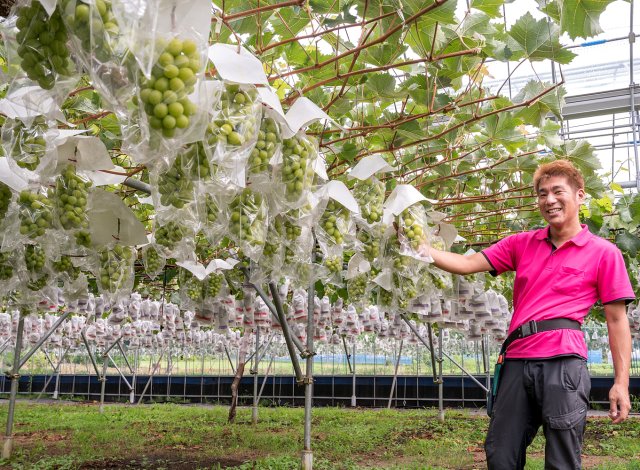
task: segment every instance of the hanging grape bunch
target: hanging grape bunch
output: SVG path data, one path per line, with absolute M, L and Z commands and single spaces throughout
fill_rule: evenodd
M 97 277 L 100 288 L 106 292 L 115 293 L 127 286 L 132 274 L 131 264 L 133 257 L 132 248 L 120 245 L 116 245 L 111 249 L 103 249 L 99 251 L 99 272 Z
M 16 38 L 18 45 L 17 53 L 21 59 L 20 65 L 30 79 L 38 83 L 41 88 L 48 90 L 55 86 L 56 75 L 71 76 L 69 53 L 67 46 L 68 36 L 66 28 L 62 20 L 60 9 L 56 8 L 50 18 L 39 1 L 33 0 L 29 6 L 23 6 L 17 9 L 17 15 L 16 24 L 18 31 Z
M 359 230 L 358 236 L 358 240 L 363 243 L 363 252 L 364 256 L 367 261 L 372 262 L 379 256 L 380 239 L 374 236 L 373 234 L 366 230 Z
M 77 38 L 82 48 L 100 62 L 108 62 L 112 51 L 107 37 L 117 35 L 119 31 L 118 23 L 112 11 L 111 1 L 97 0 L 90 2 L 83 0 L 76 1 L 68 0 L 63 0 L 62 4 L 66 22 L 70 30 Z
M 442 290 L 447 288 L 447 285 L 443 277 L 428 270 L 428 274 L 433 285 L 438 289 Z
M 239 240 L 244 241 L 254 246 L 263 245 L 265 240 L 265 229 L 266 213 L 263 201 L 262 195 L 245 188 L 239 195 L 234 198 L 229 207 L 231 212 L 230 221 L 230 233 Z
M 12 198 L 12 192 L 10 188 L 5 183 L 0 182 L 0 222 L 3 221 L 8 211 Z
M 249 161 L 249 172 L 253 174 L 268 171 L 269 162 L 273 156 L 281 140 L 278 125 L 274 119 L 265 116 L 262 120 L 255 148 L 252 150 Z
M 156 226 L 155 237 L 156 243 L 165 247 L 170 251 L 174 249 L 178 243 L 182 240 L 186 233 L 184 226 L 174 221 L 170 221 L 165 224 Z
M 149 118 L 149 124 L 151 128 L 162 132 L 163 137 L 170 138 L 175 136 L 177 130 L 186 129 L 190 124 L 190 117 L 196 113 L 196 105 L 187 96 L 194 92 L 194 87 L 197 82 L 196 74 L 200 71 L 202 65 L 196 43 L 190 39 L 183 40 L 174 37 L 166 45 L 152 71 L 151 79 L 144 78 L 141 84 L 140 99 Z
M 211 178 L 211 172 L 208 159 L 202 142 L 198 141 L 187 146 L 183 152 L 178 155 L 177 160 L 178 163 L 181 167 L 182 173 L 189 176 L 193 180 L 205 180 Z
M 404 235 L 406 236 L 412 249 L 417 250 L 420 245 L 426 242 L 426 235 L 424 228 L 426 225 L 426 216 L 424 213 L 424 209 L 420 206 L 413 206 L 404 210 L 400 216 L 400 220 Z
M 348 280 L 347 281 L 347 290 L 350 303 L 356 303 L 361 302 L 364 298 L 368 281 L 368 276 L 366 273 L 362 273 Z
M 180 278 L 179 278 L 181 290 L 186 294 L 188 298 L 194 302 L 201 302 L 203 298 L 204 291 L 203 287 L 203 283 L 190 273 L 189 271 L 182 269 L 180 272 Z
M 13 276 L 13 267 L 10 261 L 10 253 L 3 252 L 5 253 L 0 252 L 0 281 L 5 281 L 11 279 Z
M 220 143 L 232 146 L 239 147 L 254 138 L 257 128 L 255 112 L 255 102 L 257 98 L 257 90 L 253 87 L 242 88 L 238 84 L 225 84 L 225 88 L 220 97 L 220 115 L 210 124 L 209 129 L 210 134 L 209 143 L 211 144 Z
M 215 298 L 219 293 L 221 289 L 224 278 L 224 275 L 219 273 L 212 273 L 204 280 L 204 289 L 203 293 L 205 297 L 210 298 Z
M 339 256 L 329 256 L 331 257 L 327 257 L 324 261 L 324 266 L 328 268 L 331 273 L 338 273 L 342 271 L 343 261 L 342 263 L 342 258 Z
M 396 232 L 394 231 L 389 237 L 386 242 L 385 251 L 385 258 L 392 260 L 393 266 L 396 270 L 401 271 L 408 267 L 411 262 L 411 258 L 400 254 L 401 248 Z
M 52 265 L 55 271 L 60 274 L 66 274 L 72 279 L 77 279 L 80 273 L 80 269 L 74 266 L 72 262 L 71 257 L 66 255 L 62 255 L 58 261 L 53 261 Z
M 311 160 L 315 155 L 315 151 L 308 140 L 294 136 L 294 138 L 283 140 L 283 153 L 282 180 L 285 185 L 285 196 L 288 201 L 297 201 L 302 195 L 304 190 L 308 190 L 312 187 L 314 173 Z
M 204 198 L 205 208 L 205 219 L 206 223 L 211 224 L 215 223 L 218 219 L 220 209 L 215 199 L 208 193 L 204 195 L 205 199 Z
M 2 141 L 8 148 L 7 152 L 9 157 L 21 168 L 35 172 L 46 152 L 46 142 L 45 137 L 48 127 L 43 117 L 37 117 L 30 127 L 25 126 L 21 121 L 17 120 L 7 119 L 5 123 L 2 127 Z
M 28 244 L 25 248 L 24 258 L 26 267 L 28 271 L 34 274 L 37 274 L 43 271 L 46 261 L 46 255 L 44 249 L 40 245 L 36 245 Z
M 144 265 L 146 274 L 152 279 L 153 279 L 161 272 L 165 265 L 166 261 L 165 259 L 153 245 L 149 245 L 144 251 L 143 263 Z
M 180 158 L 176 158 L 172 166 L 165 172 L 159 175 L 157 187 L 160 194 L 160 204 L 164 206 L 172 206 L 179 209 L 184 207 L 186 203 L 191 202 L 194 197 L 193 192 L 194 188 L 192 179 L 184 172 Z
M 18 197 L 20 228 L 20 234 L 33 239 L 44 235 L 46 231 L 52 227 L 53 217 L 53 206 L 50 200 L 45 196 L 41 194 L 26 190 L 21 192 Z
M 405 309 L 407 308 L 411 300 L 417 297 L 418 293 L 415 283 L 413 279 L 402 276 L 397 273 L 393 273 L 394 286 L 397 292 L 397 297 L 398 307 Z
M 329 240 L 338 245 L 343 243 L 349 215 L 349 211 L 343 205 L 332 199 L 330 199 L 320 220 L 320 227 L 325 231 L 329 238 Z
M 387 307 L 391 306 L 393 299 L 393 293 L 379 286 L 378 291 L 378 301 L 379 305 L 386 307 Z
M 56 215 L 62 226 L 65 230 L 71 230 L 78 229 L 76 236 L 76 242 L 82 246 L 89 247 L 91 239 L 88 231 L 89 221 L 87 214 L 87 208 L 88 190 L 92 185 L 92 183 L 83 179 L 77 175 L 73 165 L 67 165 L 60 176 L 56 179 L 54 195 L 54 204 Z
M 376 179 L 370 178 L 365 180 L 359 181 L 354 185 L 354 196 L 358 202 L 362 216 L 369 224 L 373 224 L 382 220 L 383 206 L 385 195 L 385 187 L 383 183 Z

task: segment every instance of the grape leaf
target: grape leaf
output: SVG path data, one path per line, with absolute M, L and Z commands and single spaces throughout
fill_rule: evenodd
M 522 51 L 525 57 L 532 61 L 539 61 L 547 59 L 553 60 L 562 64 L 567 64 L 577 55 L 562 46 L 559 40 L 560 30 L 559 26 L 551 22 L 547 19 L 535 20 L 531 13 L 527 13 L 519 18 L 509 31 L 508 36 L 507 46 L 516 51 Z

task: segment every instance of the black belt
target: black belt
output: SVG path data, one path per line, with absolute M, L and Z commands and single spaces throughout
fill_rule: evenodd
M 521 325 L 510 333 L 502 345 L 501 354 L 503 354 L 511 344 L 515 340 L 524 338 L 540 332 L 562 329 L 581 330 L 581 325 L 578 321 L 565 318 L 558 318 L 554 319 L 544 320 L 536 322 L 532 320 Z

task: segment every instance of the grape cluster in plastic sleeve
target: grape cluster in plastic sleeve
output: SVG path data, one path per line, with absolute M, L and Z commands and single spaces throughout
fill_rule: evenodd
M 170 221 L 165 224 L 157 226 L 155 233 L 155 237 L 156 243 L 165 247 L 170 250 L 174 249 L 177 243 L 181 241 L 185 234 L 184 226 L 174 221 Z
M 204 284 L 204 296 L 210 298 L 214 298 L 219 294 L 224 278 L 223 274 L 216 273 L 212 273 L 205 279 Z
M 0 182 L 0 222 L 4 219 L 6 215 L 11 202 L 12 196 L 12 192 L 10 188 L 4 183 Z
M 422 244 L 425 239 L 423 227 L 420 221 L 409 209 L 406 209 L 401 216 L 403 224 L 404 232 L 410 243 L 411 248 L 415 250 Z
M 132 248 L 119 245 L 115 245 L 112 249 L 104 249 L 99 252 L 99 271 L 98 280 L 100 288 L 110 293 L 114 293 L 126 286 L 132 274 L 131 266 L 132 256 Z
M 49 90 L 55 85 L 56 75 L 71 76 L 69 53 L 67 46 L 68 34 L 59 9 L 55 9 L 50 18 L 39 1 L 33 0 L 29 6 L 23 6 L 17 9 L 16 25 L 18 29 L 16 39 L 19 45 L 17 51 L 21 59 L 20 65 L 30 79 L 38 83 L 41 88 Z
M 56 180 L 54 195 L 54 205 L 56 210 L 56 214 L 60 223 L 65 230 L 80 229 L 88 229 L 89 222 L 86 211 L 87 209 L 88 189 L 91 187 L 92 183 L 77 176 L 74 165 L 68 165 Z
M 295 201 L 299 199 L 305 190 L 310 189 L 313 181 L 313 176 L 314 172 L 312 167 L 310 158 L 313 157 L 312 150 L 308 141 L 294 136 L 294 138 L 283 140 L 283 154 L 282 179 L 285 186 L 285 194 L 288 201 Z
M 324 260 L 324 264 L 330 272 L 335 273 L 342 271 L 342 265 L 343 267 L 342 258 L 338 256 L 330 256 L 332 257 L 328 257 Z
M 46 263 L 46 254 L 44 250 L 41 246 L 29 244 L 25 246 L 25 250 L 24 255 L 25 265 L 28 271 L 32 273 L 37 273 L 41 272 L 44 268 Z
M 372 224 L 381 221 L 383 212 L 383 205 L 385 197 L 385 187 L 383 183 L 377 180 L 371 179 L 360 181 L 354 186 L 354 196 L 358 201 L 362 215 L 369 224 Z
M 47 128 L 43 118 L 40 117 L 35 119 L 31 127 L 27 128 L 21 121 L 6 122 L 2 134 L 3 141 L 8 142 L 13 141 L 9 153 L 11 157 L 19 167 L 32 171 L 36 170 L 45 154 L 46 150 L 46 144 L 45 135 Z
M 324 212 L 320 220 L 321 227 L 335 244 L 340 245 L 344 242 L 344 233 L 341 232 L 341 225 L 345 224 L 348 217 L 348 211 L 339 203 L 331 199 L 328 203 Z
M 176 158 L 172 166 L 165 172 L 160 175 L 158 179 L 158 191 L 160 194 L 160 203 L 164 206 L 172 206 L 176 208 L 183 208 L 185 204 L 193 200 L 193 192 L 194 188 L 192 179 L 185 172 L 182 166 L 180 158 Z
M 93 55 L 101 62 L 108 62 L 111 51 L 110 43 L 106 41 L 106 34 L 114 35 L 119 32 L 119 28 L 111 7 L 111 2 L 104 0 L 96 0 L 92 5 L 84 1 L 63 0 L 62 4 L 64 11 L 65 19 L 71 31 L 78 38 L 82 48 Z
M 254 110 L 254 104 L 257 97 L 257 92 L 254 87 L 243 89 L 237 84 L 226 84 L 220 98 L 220 117 L 217 118 L 209 125 L 210 139 L 211 144 L 220 143 L 237 147 L 242 146 L 255 135 L 257 125 Z
M 364 298 L 368 281 L 368 276 L 365 274 L 360 274 L 352 278 L 347 281 L 347 288 L 349 300 L 354 303 L 360 302 Z
M 5 281 L 11 279 L 13 276 L 13 267 L 10 261 L 10 253 L 0 252 L 0 281 Z
M 176 130 L 185 129 L 190 126 L 190 118 L 196 113 L 197 107 L 187 96 L 192 93 L 197 82 L 197 74 L 202 66 L 196 42 L 188 39 L 184 40 L 173 38 L 167 44 L 152 71 L 151 79 L 143 79 L 141 86 L 140 97 L 146 113 L 149 117 L 149 124 L 151 128 L 162 132 L 163 136 L 169 138 L 174 137 Z
M 273 156 L 280 141 L 280 135 L 277 123 L 271 118 L 265 116 L 262 120 L 261 127 L 258 133 L 258 139 L 255 147 L 250 154 L 249 167 L 250 173 L 266 172 L 268 169 L 269 161 Z
M 245 241 L 252 245 L 264 245 L 264 230 L 265 216 L 262 195 L 245 188 L 231 203 L 229 207 L 231 211 L 230 220 L 230 233 L 240 240 Z
M 18 198 L 20 226 L 20 234 L 33 239 L 45 234 L 46 230 L 52 228 L 53 218 L 53 209 L 51 201 L 44 195 L 26 190 L 20 193 Z
M 153 274 L 154 275 L 159 272 L 164 268 L 165 262 L 164 258 L 158 251 L 155 247 L 151 246 L 146 249 L 144 258 L 145 272 L 149 275 Z
M 62 255 L 59 260 L 52 263 L 52 265 L 55 271 L 69 275 L 69 277 L 76 280 L 80 273 L 80 269 L 74 266 L 72 262 L 71 257 L 66 255 Z
M 379 252 L 380 240 L 373 235 L 369 232 L 365 230 L 360 230 L 358 234 L 358 239 L 363 245 L 362 249 L 364 256 L 367 261 L 372 262 L 379 256 Z

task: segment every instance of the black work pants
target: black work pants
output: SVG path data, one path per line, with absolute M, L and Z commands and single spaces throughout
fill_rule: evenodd
M 492 470 L 509 470 L 524 469 L 526 460 L 526 450 L 533 440 L 541 424 L 546 438 L 545 457 L 545 469 L 559 469 L 564 470 L 581 468 L 581 452 L 590 392 L 590 379 L 585 360 L 578 357 L 561 357 L 542 360 L 507 360 L 503 367 L 485 445 L 488 468 Z

